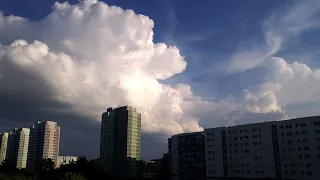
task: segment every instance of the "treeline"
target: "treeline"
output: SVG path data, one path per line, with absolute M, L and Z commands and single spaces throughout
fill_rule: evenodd
M 36 172 L 37 173 L 31 173 L 24 169 L 16 169 L 14 165 L 10 163 L 5 161 L 0 167 L 0 180 L 112 180 L 112 177 L 107 173 L 101 170 L 98 159 L 88 161 L 85 157 L 80 157 L 77 162 L 60 166 L 59 168 L 55 168 L 54 163 L 51 159 L 44 159 Z M 170 179 L 169 159 L 168 154 L 164 154 L 163 158 L 156 160 L 159 162 L 160 166 L 156 168 L 149 168 L 153 165 L 145 162 L 141 164 L 141 176 L 135 180 L 143 180 L 147 179 L 160 180 Z M 143 173 L 154 173 L 157 175 L 152 178 L 143 178 Z
M 54 163 L 51 159 L 44 159 L 36 173 L 31 173 L 24 169 L 15 169 L 9 162 L 4 162 L 0 167 L 0 180 L 111 180 L 111 177 L 107 173 L 100 170 L 98 160 L 92 160 L 88 161 L 85 157 L 80 157 L 77 162 L 60 166 L 59 168 L 55 168 Z

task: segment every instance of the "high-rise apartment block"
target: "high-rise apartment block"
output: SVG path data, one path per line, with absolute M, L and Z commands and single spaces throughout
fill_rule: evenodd
M 30 129 L 30 136 L 28 153 L 28 157 L 27 168 L 31 170 L 36 170 L 39 166 L 41 163 L 42 159 L 46 159 L 51 158 L 55 163 L 57 167 L 58 165 L 59 144 L 60 140 L 60 126 L 58 126 L 57 122 L 47 121 L 44 122 L 38 122 L 33 125 Z
M 5 161 L 11 165 L 16 167 L 18 169 L 26 168 L 28 150 L 29 140 L 30 129 L 26 128 L 19 128 L 21 129 L 16 128 L 11 132 L 9 133 L 8 138 L 7 148 Z
M 320 166 L 320 116 L 308 117 L 289 120 L 267 122 L 226 127 L 212 128 L 204 130 L 205 142 L 204 140 L 205 152 L 205 179 L 217 179 L 221 178 L 238 179 L 260 179 L 267 178 L 276 179 L 305 180 L 316 180 L 320 179 L 320 172 L 318 169 Z M 191 147 L 183 147 L 185 151 L 181 151 L 179 145 L 179 139 L 177 135 L 170 138 L 169 143 L 169 150 L 171 162 L 171 173 L 172 179 L 183 179 L 176 175 L 182 173 L 186 167 L 181 161 L 185 160 L 176 157 L 183 157 L 182 153 L 187 154 L 191 154 L 195 152 L 191 146 L 195 146 L 191 138 L 185 142 Z M 189 162 L 188 167 L 196 167 L 199 162 L 189 158 Z M 194 175 L 198 171 L 190 170 Z M 179 136 L 186 136 L 182 134 Z
M 29 139 L 30 129 L 26 128 L 21 128 L 19 129 L 17 128 L 10 132 L 8 138 L 8 142 L 6 156 L 6 162 L 7 162 L 13 165 L 18 169 L 26 168 L 27 162 L 28 151 Z
M 139 169 L 140 152 L 141 140 L 141 114 L 134 108 L 130 106 L 122 106 L 124 107 L 112 108 L 108 108 L 107 112 L 103 113 L 102 118 L 101 132 L 100 153 L 100 163 L 103 169 L 107 171 L 117 178 L 133 178 L 137 177 Z
M 1 165 L 4 161 L 6 157 L 7 146 L 9 133 L 5 132 L 6 133 L 0 133 L 0 163 Z

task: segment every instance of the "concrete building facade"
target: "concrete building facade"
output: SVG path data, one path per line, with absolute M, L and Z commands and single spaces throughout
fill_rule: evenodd
M 19 129 L 17 128 L 8 134 L 8 141 L 6 155 L 5 161 L 9 163 L 18 169 L 21 169 L 26 168 L 28 151 L 29 139 L 30 129 L 28 128 L 21 128 Z
M 58 166 L 59 142 L 60 144 L 60 126 L 58 126 L 57 122 L 48 121 L 40 122 L 40 121 L 36 123 L 30 128 L 30 136 L 28 154 L 27 168 L 33 171 L 37 169 L 41 163 L 42 159 L 49 159 L 49 158 L 53 160 L 56 166 Z
M 316 180 L 320 179 L 320 171 L 318 170 L 320 166 L 320 116 L 313 117 L 297 118 L 296 119 L 249 124 L 227 127 L 204 129 L 205 139 L 204 143 L 205 149 L 205 159 L 206 179 L 218 179 L 222 178 L 235 179 L 262 179 L 267 178 L 289 180 Z M 185 134 L 172 136 L 169 140 L 169 150 L 171 165 L 171 175 L 172 179 L 179 179 L 184 165 L 180 163 L 183 151 L 179 151 L 180 147 L 180 141 L 179 137 Z M 195 146 L 192 139 L 187 139 L 185 143 L 187 145 L 184 149 L 193 149 L 189 146 Z M 189 163 L 194 165 L 197 162 L 189 158 Z M 189 169 L 194 175 L 196 172 Z M 192 178 L 192 173 L 187 175 Z
M 278 129 L 279 144 L 281 164 L 281 174 L 283 179 L 295 179 L 316 180 L 320 179 L 320 173 L 319 169 L 320 165 L 320 117 L 313 117 L 299 118 L 291 120 L 283 121 L 279 121 L 277 125 Z
M 228 172 L 228 177 L 255 178 L 264 178 L 268 177 L 272 178 L 276 178 L 275 169 L 274 156 L 273 152 L 272 125 L 276 125 L 276 122 L 267 122 L 265 123 L 261 123 L 242 125 L 230 127 L 227 128 L 227 142 Z
M 0 133 L 0 163 L 1 165 L 4 161 L 6 157 L 7 148 L 8 140 L 9 133 L 5 132 L 6 133 Z
M 202 132 L 197 132 L 193 133 L 185 133 L 176 135 L 171 137 L 169 141 L 169 155 L 170 161 L 171 175 L 172 179 L 179 180 L 205 180 L 206 171 L 205 168 L 205 145 L 204 140 L 205 142 L 204 133 Z
M 128 106 L 122 106 L 124 107 L 112 108 L 108 108 L 107 112 L 103 113 L 102 118 L 101 130 L 100 153 L 100 163 L 102 168 L 112 174 L 114 177 L 119 178 L 127 179 L 128 178 L 134 178 L 138 176 L 140 156 L 141 136 L 141 114 L 134 107 Z
M 227 177 L 228 175 L 228 167 L 227 169 L 228 163 L 227 155 L 226 142 L 226 129 L 227 128 L 223 127 L 221 128 L 217 128 L 205 129 L 204 133 L 205 135 L 205 141 L 206 173 L 206 179 L 212 179 L 216 177 Z

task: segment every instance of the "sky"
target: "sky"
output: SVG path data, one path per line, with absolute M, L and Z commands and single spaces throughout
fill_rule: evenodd
M 90 159 L 99 156 L 100 127 L 101 115 L 109 107 L 129 104 L 136 107 L 142 114 L 142 159 L 160 158 L 167 149 L 167 138 L 178 133 L 198 131 L 208 128 L 276 120 L 284 120 L 297 117 L 320 115 L 320 63 L 319 59 L 320 27 L 320 1 L 312 0 L 301 1 L 285 0 L 281 1 L 275 0 L 261 1 L 249 0 L 241 1 L 231 0 L 219 1 L 205 0 L 201 1 L 185 0 L 137 0 L 133 1 L 121 0 L 112 0 L 100 1 L 94 0 L 74 1 L 34 0 L 30 1 L 18 0 L 0 0 L 0 132 L 9 131 L 16 127 L 28 127 L 36 121 L 43 119 L 57 121 L 61 127 L 60 155 L 86 156 Z

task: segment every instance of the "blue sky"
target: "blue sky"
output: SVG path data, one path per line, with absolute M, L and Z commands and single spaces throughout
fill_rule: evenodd
M 210 0 L 197 1 L 191 0 L 104 0 L 106 4 L 124 9 L 131 9 L 135 12 L 134 16 L 121 12 L 122 16 L 117 19 L 103 19 L 101 14 L 90 14 L 87 10 L 99 12 L 92 0 L 86 9 L 84 3 L 73 0 L 67 5 L 53 8 L 54 0 L 0 0 L 0 7 L 0 30 L 0 60 L 12 60 L 19 68 L 24 67 L 22 61 L 27 57 L 37 58 L 44 48 L 33 40 L 40 40 L 49 50 L 48 54 L 63 53 L 71 56 L 67 61 L 61 56 L 62 62 L 69 62 L 76 67 L 73 75 L 62 73 L 68 67 L 37 59 L 52 68 L 43 73 L 33 59 L 34 67 L 27 71 L 31 77 L 38 77 L 43 90 L 37 99 L 41 105 L 25 112 L 22 105 L 15 110 L 30 118 L 21 124 L 26 126 L 41 113 L 47 116 L 72 119 L 80 124 L 75 132 L 82 133 L 84 127 L 90 126 L 91 136 L 82 137 L 93 143 L 98 143 L 99 135 L 93 128 L 100 125 L 92 123 L 93 117 L 109 106 L 128 102 L 140 105 L 150 101 L 155 101 L 151 108 L 156 112 L 146 111 L 150 118 L 143 124 L 145 135 L 145 147 L 155 146 L 162 143 L 161 148 L 144 151 L 148 159 L 165 151 L 164 139 L 175 133 L 198 130 L 203 128 L 306 116 L 318 115 L 320 102 L 320 69 L 319 52 L 320 26 L 320 2 L 315 0 L 302 1 L 284 0 L 271 0 L 265 1 L 247 0 L 243 1 L 233 0 L 216 1 Z M 10 72 L 0 69 L 0 102 L 20 102 L 13 99 L 8 100 L 8 94 L 22 95 L 21 89 L 25 89 L 36 94 L 37 90 L 24 81 L 19 81 L 19 74 L 15 71 Z M 138 32 L 153 32 L 153 51 L 161 43 L 178 48 L 180 54 L 175 53 L 174 49 L 166 47 L 164 56 L 149 57 L 148 52 L 136 57 L 131 54 L 133 50 L 138 54 L 145 49 L 136 44 L 140 39 L 133 39 L 127 33 L 129 28 Z M 38 51 L 34 54 L 27 50 L 19 57 L 12 55 L 2 56 L 2 52 L 11 53 L 6 46 L 16 48 L 17 44 L 25 45 L 25 42 L 11 43 L 19 39 L 24 39 Z M 135 66 L 143 75 L 132 72 L 123 71 L 127 62 L 118 62 L 110 59 L 109 54 L 119 58 L 126 57 L 133 58 L 131 66 Z M 109 84 L 115 77 L 108 77 L 118 73 L 126 75 L 118 81 L 125 79 L 120 89 Z M 142 23 L 136 14 L 142 14 L 153 20 L 154 28 Z M 89 69 L 78 61 L 89 57 L 96 65 Z M 15 15 L 29 20 L 16 24 L 8 15 Z M 82 19 L 71 13 L 78 8 L 90 20 Z M 81 117 L 73 111 L 87 107 L 86 115 Z M 57 87 L 67 91 L 55 92 L 56 79 L 64 83 Z M 72 141 L 83 144 L 75 138 L 68 137 L 61 143 L 66 144 Z M 16 119 L 9 113 L 2 115 L 0 110 L 0 119 Z M 98 151 L 97 147 L 88 153 L 76 150 L 78 154 L 85 153 L 95 156 Z M 80 77 L 94 77 L 89 86 Z M 8 126 L 20 126 L 18 120 L 8 121 Z M 109 32 L 113 36 L 101 36 L 99 28 Z M 75 128 L 64 120 L 60 120 L 66 129 Z M 141 65 L 142 59 L 147 57 L 151 63 L 147 65 Z M 12 77 L 7 83 L 1 75 L 9 72 L 8 77 Z M 71 153 L 74 149 L 62 148 L 63 153 Z M 66 101 L 51 102 L 56 96 Z M 115 27 L 104 26 L 111 21 Z M 72 97 L 72 91 L 81 94 Z M 90 108 L 80 100 L 89 102 Z M 112 14 L 117 12 L 109 9 L 108 13 Z M 110 62 L 114 63 L 114 68 L 110 68 Z M 126 52 L 119 53 L 122 47 Z M 146 42 L 141 34 L 142 42 Z M 116 41 L 109 42 L 113 37 Z M 96 34 L 90 34 L 91 29 Z M 114 93 L 111 98 L 108 93 Z M 66 1 L 57 0 L 61 3 Z M 14 104 L 10 107 L 19 106 Z M 5 112 L 10 112 L 4 108 Z

